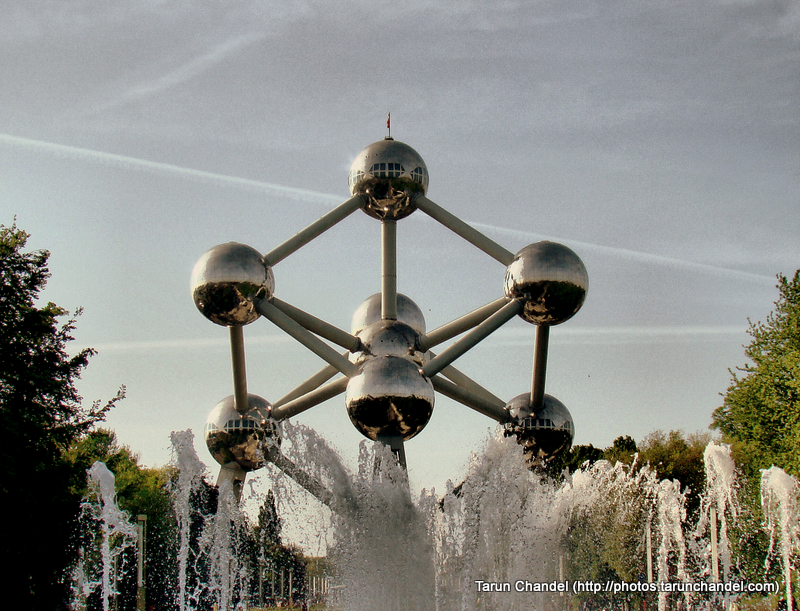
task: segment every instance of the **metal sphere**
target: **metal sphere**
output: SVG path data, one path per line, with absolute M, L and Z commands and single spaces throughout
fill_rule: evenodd
M 372 295 L 359 305 L 353 316 L 351 326 L 351 334 L 358 335 L 366 328 L 381 320 L 381 294 L 377 293 Z M 421 310 L 414 301 L 405 295 L 397 293 L 397 320 L 408 325 L 420 335 L 426 333 L 426 326 L 424 316 Z
M 574 438 L 575 428 L 571 415 L 565 405 L 553 396 L 545 394 L 542 408 L 535 414 L 530 406 L 530 393 L 525 393 L 514 398 L 506 404 L 509 419 L 505 427 L 507 435 L 515 435 L 522 447 L 527 460 L 533 466 L 545 466 L 551 460 L 560 454 L 570 449 Z
M 425 427 L 431 416 L 434 405 L 434 391 L 431 381 L 423 375 L 418 365 L 406 358 L 395 356 L 381 356 L 365 361 L 358 374 L 352 377 L 347 386 L 345 401 L 349 417 L 356 428 L 367 438 L 377 440 L 379 436 L 400 436 L 405 440 L 411 439 Z
M 543 241 L 526 246 L 520 250 L 507 268 L 505 279 L 505 293 L 507 297 L 519 299 L 525 305 L 520 315 L 524 320 L 536 324 L 556 325 L 569 319 L 580 309 L 585 300 L 588 289 L 588 275 L 582 260 L 570 249 L 563 245 L 548 241 Z
M 219 464 L 230 468 L 236 466 L 245 471 L 253 471 L 263 466 L 270 452 L 280 446 L 280 439 L 275 422 L 270 419 L 272 405 L 262 397 L 248 393 L 249 410 L 244 416 L 235 410 L 233 395 L 227 397 L 219 402 L 210 413 L 206 423 L 204 436 L 209 452 Z
M 363 351 L 351 355 L 350 360 L 358 365 L 370 358 L 382 356 L 398 356 L 408 358 L 421 366 L 424 362 L 424 354 L 416 349 L 417 339 L 419 335 L 413 328 L 402 322 L 394 320 L 379 320 L 357 334 L 363 347 Z
M 252 298 L 270 299 L 276 286 L 273 273 L 261 254 L 253 248 L 239 243 L 231 242 L 213 247 L 198 260 L 193 269 L 191 279 L 191 289 L 192 297 L 199 311 L 207 318 L 217 324 L 226 326 L 250 324 L 261 315 L 256 311 Z
M 413 148 L 390 137 L 370 145 L 361 151 L 353 162 L 349 174 L 349 187 L 352 195 L 363 194 L 367 196 L 364 211 L 372 217 L 380 219 L 402 219 L 416 210 L 410 198 L 416 193 L 427 193 L 429 178 L 427 168 L 423 159 Z

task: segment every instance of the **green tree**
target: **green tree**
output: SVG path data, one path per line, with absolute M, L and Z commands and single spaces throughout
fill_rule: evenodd
M 177 579 L 177 526 L 169 489 L 171 479 L 176 473 L 171 467 L 147 468 L 139 465 L 139 457 L 126 446 L 120 446 L 114 432 L 108 429 L 98 428 L 83 436 L 65 454 L 65 458 L 72 466 L 71 490 L 76 497 L 84 497 L 87 492 L 86 472 L 95 461 L 103 462 L 115 476 L 115 485 L 118 506 L 129 514 L 133 522 L 140 515 L 146 516 L 146 545 L 145 552 L 147 608 L 158 611 L 174 608 Z M 136 559 L 131 549 L 122 563 L 129 568 L 120 585 L 120 608 L 135 608 L 137 592 L 135 567 Z
M 687 493 L 687 511 L 691 517 L 699 508 L 701 495 L 705 488 L 705 474 L 704 451 L 713 436 L 705 432 L 691 434 L 684 436 L 682 432 L 674 430 L 668 433 L 658 430 L 647 435 L 639 446 L 639 464 L 648 465 L 656 472 L 658 480 L 678 480 L 683 491 Z
M 638 451 L 637 445 L 634 439 L 627 435 L 617 437 L 609 448 L 605 449 L 602 457 L 613 465 L 619 462 L 628 465 L 632 463 L 635 456 Z
M 776 465 L 796 476 L 800 473 L 800 269 L 791 280 L 782 275 L 778 276 L 779 297 L 765 323 L 750 323 L 749 333 L 752 339 L 744 354 L 751 362 L 731 373 L 732 381 L 725 395 L 723 405 L 714 411 L 712 427 L 722 431 L 724 440 L 732 443 L 735 457 L 750 478 L 757 477 L 760 469 Z
M 0 463 L 5 468 L 0 483 L 0 505 L 4 524 L 27 524 L 24 542 L 13 536 L 0 538 L 0 556 L 4 558 L 6 587 L 3 594 L 5 600 L 19 602 L 28 609 L 51 608 L 64 600 L 63 570 L 70 560 L 69 534 L 76 517 L 79 501 L 68 490 L 70 466 L 63 458 L 65 450 L 96 423 L 103 420 L 107 412 L 123 395 L 122 389 L 116 398 L 103 405 L 99 401 L 85 407 L 74 385 L 94 351 L 85 348 L 70 358 L 66 350 L 78 312 L 69 318 L 66 310 L 52 303 L 39 306 L 37 300 L 49 277 L 47 251 L 23 252 L 29 235 L 14 225 L 10 227 L 0 225 L 0 429 L 5 434 L 0 449 Z M 66 322 L 58 322 L 67 315 Z

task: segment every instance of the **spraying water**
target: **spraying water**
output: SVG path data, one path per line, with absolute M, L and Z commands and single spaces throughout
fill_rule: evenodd
M 785 583 L 785 596 L 788 609 L 793 609 L 793 595 L 791 585 L 791 560 L 793 553 L 800 549 L 798 517 L 797 481 L 778 467 L 773 466 L 769 469 L 762 470 L 761 489 L 762 506 L 770 536 L 770 552 L 767 563 L 777 538 L 779 542 Z
M 81 520 L 86 525 L 89 535 L 93 540 L 84 545 L 80 551 L 80 560 L 73 574 L 74 582 L 73 594 L 79 606 L 85 606 L 86 599 L 93 593 L 99 590 L 103 611 L 109 611 L 112 597 L 118 594 L 116 575 L 117 561 L 124 551 L 135 547 L 137 540 L 137 532 L 127 513 L 119 508 L 116 502 L 115 477 L 102 462 L 96 461 L 87 472 L 90 494 L 82 505 Z M 95 556 L 99 550 L 99 562 Z
M 427 611 L 566 609 L 574 602 L 573 593 L 525 587 L 546 584 L 569 584 L 578 581 L 612 579 L 632 583 L 646 579 L 676 583 L 714 580 L 712 549 L 717 546 L 724 581 L 736 576 L 728 532 L 742 511 L 738 503 L 735 470 L 728 445 L 711 443 L 705 450 L 706 483 L 695 525 L 687 522 L 687 493 L 677 481 L 659 480 L 655 471 L 634 461 L 632 465 L 599 461 L 555 480 L 529 470 L 520 445 L 499 433 L 489 438 L 458 485 L 448 482 L 444 495 L 428 489 L 413 499 L 406 475 L 386 446 L 362 441 L 356 473 L 351 473 L 327 443 L 312 429 L 283 422 L 279 461 L 314 484 L 309 495 L 272 464 L 266 470 L 283 524 L 300 519 L 309 543 L 318 529 L 316 547 L 335 568 L 326 604 L 349 611 L 416 609 Z M 253 603 L 249 593 L 257 563 L 244 546 L 249 527 L 227 481 L 218 489 L 205 482 L 206 469 L 196 455 L 191 430 L 172 434 L 176 470 L 172 493 L 178 531 L 174 557 L 179 571 L 175 605 L 183 611 L 210 608 L 226 609 Z M 120 553 L 120 540 L 134 541 L 133 527 L 113 503 L 114 477 L 101 464 L 89 471 L 96 492 L 92 513 L 103 526 L 97 539 L 101 570 L 79 583 L 85 601 L 88 592 L 102 590 L 105 610 L 113 593 L 113 556 Z M 791 558 L 800 546 L 796 481 L 778 468 L 763 471 L 762 494 L 766 522 L 790 584 Z M 652 594 L 661 610 L 676 604 L 692 609 L 713 598 L 688 592 Z M 608 608 L 618 608 L 629 599 L 600 594 Z M 304 577 L 295 571 L 295 584 L 287 589 L 302 596 L 299 583 Z M 308 520 L 314 506 L 322 519 Z

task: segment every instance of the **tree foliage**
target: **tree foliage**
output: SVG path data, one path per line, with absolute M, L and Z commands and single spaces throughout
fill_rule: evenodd
M 175 471 L 172 467 L 150 468 L 139 465 L 139 457 L 126 446 L 120 446 L 114 432 L 108 429 L 98 428 L 83 436 L 65 453 L 65 460 L 72 466 L 70 487 L 73 494 L 78 498 L 83 498 L 87 492 L 86 472 L 95 461 L 103 462 L 115 476 L 115 485 L 118 506 L 129 514 L 131 521 L 136 521 L 138 515 L 146 516 L 145 552 L 147 608 L 156 611 L 174 608 L 174 593 L 177 582 L 176 564 L 174 560 L 177 543 L 177 526 L 169 489 Z M 130 549 L 123 559 L 123 566 L 129 570 L 120 577 L 120 608 L 136 608 L 137 587 L 135 570 L 136 562 L 134 551 Z
M 725 395 L 723 405 L 714 412 L 712 426 L 722 432 L 725 440 L 733 443 L 736 457 L 750 476 L 757 476 L 759 469 L 777 465 L 795 476 L 800 475 L 800 384 L 800 269 L 791 280 L 780 274 L 778 280 L 779 297 L 765 322 L 750 323 L 749 333 L 752 339 L 744 354 L 751 362 L 731 373 L 732 381 Z
M 63 599 L 63 570 L 70 556 L 69 537 L 80 499 L 70 490 L 71 466 L 63 457 L 66 449 L 106 415 L 107 411 L 123 397 L 123 390 L 109 402 L 84 405 L 74 385 L 94 351 L 85 349 L 70 357 L 67 350 L 79 311 L 69 317 L 66 310 L 52 303 L 38 304 L 38 299 L 49 277 L 47 251 L 24 252 L 29 235 L 14 225 L 10 227 L 0 225 L 0 429 L 5 434 L 0 449 L 0 459 L 5 473 L 0 480 L 0 503 L 4 525 L 22 523 L 34 525 L 26 531 L 24 544 L 14 537 L 3 537 L 0 552 L 5 561 L 8 589 L 3 593 L 7 600 L 19 601 L 29 608 L 52 607 Z

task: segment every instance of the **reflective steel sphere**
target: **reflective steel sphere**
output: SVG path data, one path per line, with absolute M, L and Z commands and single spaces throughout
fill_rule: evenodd
M 389 138 L 370 145 L 360 152 L 354 161 L 349 172 L 349 186 L 352 195 L 361 194 L 367 195 L 367 202 L 364 207 L 366 213 L 378 219 L 401 219 L 412 213 L 415 209 L 410 196 L 419 193 L 424 195 L 427 191 L 429 178 L 426 163 L 412 147 Z
M 556 325 L 569 319 L 580 309 L 584 302 L 588 288 L 588 275 L 582 260 L 570 249 L 563 245 L 546 240 L 526 246 L 518 252 L 512 262 L 507 268 L 505 279 L 505 293 L 507 297 L 519 299 L 525 304 L 520 316 L 525 320 L 535 324 Z
M 361 341 L 364 351 L 350 355 L 350 361 L 359 364 L 369 358 L 388 355 L 408 358 L 421 366 L 424 362 L 424 354 L 415 349 L 417 340 L 419 334 L 412 328 L 403 322 L 392 320 L 379 320 L 361 331 L 357 335 Z
M 376 293 L 367 298 L 356 310 L 353 316 L 351 326 L 351 334 L 358 335 L 366 328 L 381 320 L 381 293 Z M 426 330 L 425 320 L 422 312 L 415 302 L 405 295 L 397 293 L 397 320 L 406 324 L 419 334 L 424 334 Z
M 405 440 L 411 439 L 425 427 L 431 416 L 434 405 L 434 391 L 430 380 L 423 375 L 418 365 L 405 358 L 396 356 L 382 356 L 366 360 L 358 374 L 351 378 L 346 389 L 345 401 L 349 417 L 356 428 L 369 439 L 376 440 L 379 435 L 399 435 Z
M 262 255 L 254 248 L 234 242 L 214 246 L 200 258 L 193 269 L 191 279 L 191 290 L 193 299 L 200 312 L 214 323 L 225 326 L 250 324 L 261 315 L 255 309 L 252 299 L 257 298 L 267 299 L 273 296 L 275 285 L 274 275 L 271 269 L 265 262 Z
M 205 426 L 205 440 L 209 451 L 217 462 L 223 466 L 233 467 L 234 463 L 245 471 L 255 470 L 263 466 L 271 450 L 276 449 L 280 443 L 275 422 L 270 419 L 271 404 L 260 396 L 248 393 L 248 403 L 250 410 L 243 416 L 235 410 L 233 395 L 227 397 L 218 403 L 211 412 Z
M 525 393 L 512 399 L 506 406 L 509 416 L 509 421 L 505 427 L 505 435 L 515 435 L 522 448 L 529 465 L 536 467 L 546 466 L 550 460 L 571 448 L 575 432 L 573 420 L 567 408 L 557 399 L 548 394 L 544 394 L 544 406 L 535 414 L 530 407 L 530 393 Z

